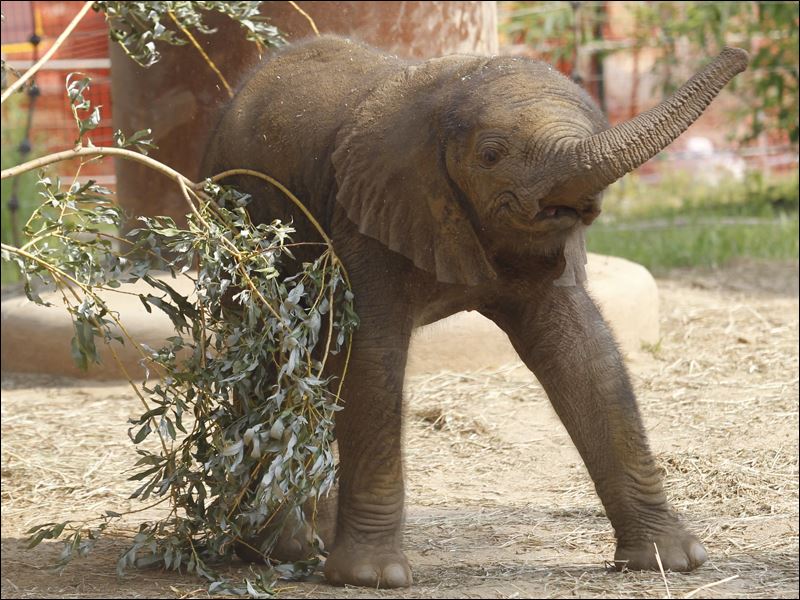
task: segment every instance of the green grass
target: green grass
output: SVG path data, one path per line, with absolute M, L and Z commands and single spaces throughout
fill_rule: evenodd
M 767 182 L 759 176 L 750 176 L 743 182 L 732 182 L 715 187 L 693 183 L 681 178 L 672 179 L 659 184 L 646 184 L 634 178 L 611 189 L 604 204 L 604 213 L 587 232 L 588 251 L 623 257 L 642 264 L 658 275 L 677 267 L 716 267 L 740 257 L 774 260 L 798 260 L 798 182 L 796 177 Z
M 593 226 L 588 236 L 588 249 L 592 252 L 623 257 L 641 264 L 653 272 L 660 274 L 671 268 L 701 266 L 713 267 L 722 265 L 737 257 L 784 260 L 798 257 L 798 217 L 795 213 L 778 218 L 774 223 L 719 225 L 702 222 L 658 229 L 638 230 L 620 230 L 614 227 L 600 224 Z
M 665 218 L 683 218 L 717 216 L 750 217 L 773 217 L 777 214 L 797 212 L 799 203 L 797 174 L 767 180 L 759 171 L 748 174 L 742 182 L 727 180 L 717 186 L 701 183 L 688 174 L 680 173 L 667 178 L 658 183 L 648 183 L 635 176 L 627 176 L 609 189 L 605 196 L 603 219 L 607 222 Z

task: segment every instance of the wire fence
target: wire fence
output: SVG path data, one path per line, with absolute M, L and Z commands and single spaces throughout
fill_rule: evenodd
M 71 72 L 80 72 L 92 80 L 91 88 L 85 95 L 94 106 L 101 106 L 103 124 L 92 132 L 91 139 L 95 145 L 109 145 L 113 143 L 113 132 L 110 125 L 112 106 L 108 30 L 103 15 L 90 11 L 81 21 L 77 28 L 58 51 L 56 57 L 37 73 L 26 93 L 19 93 L 4 107 L 2 141 L 3 150 L 18 157 L 39 156 L 70 147 L 74 144 L 76 131 L 65 89 L 66 76 Z M 5 19 L 2 25 L 2 51 L 7 67 L 23 73 L 44 53 L 67 26 L 82 6 L 82 2 L 21 1 L 1 3 Z M 81 179 L 92 178 L 105 185 L 113 185 L 115 180 L 112 161 L 88 163 L 81 171 Z M 63 163 L 56 170 L 61 173 L 75 172 L 75 164 Z

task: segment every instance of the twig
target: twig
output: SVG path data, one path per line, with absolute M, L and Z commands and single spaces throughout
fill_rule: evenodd
M 98 295 L 94 293 L 91 286 L 82 283 L 71 276 L 62 270 L 48 263 L 37 256 L 5 244 L 0 244 L 0 248 L 8 252 L 36 262 L 52 274 L 55 279 L 65 280 L 72 283 L 93 299 L 97 304 L 105 309 L 108 315 L 114 322 L 123 334 L 138 351 L 144 359 L 151 359 L 147 355 L 135 341 L 120 321 L 115 317 L 114 312 L 110 310 Z M 69 287 L 72 294 L 75 295 L 73 288 Z M 75 298 L 80 301 L 80 298 Z
M 277 321 L 286 327 L 285 322 L 278 313 L 266 299 L 252 280 L 248 274 L 242 262 L 241 255 L 235 245 L 226 238 L 221 236 L 220 242 L 225 245 L 232 254 L 238 258 L 237 267 L 250 289 L 270 312 Z M 195 207 L 189 196 L 189 189 L 181 178 L 178 182 L 185 199 L 197 216 L 207 229 L 209 229 L 208 224 Z
M 41 258 L 5 244 L 0 244 L 0 248 L 8 252 L 13 253 L 36 262 L 48 270 L 53 277 L 69 281 L 77 286 L 86 294 L 91 297 L 96 304 L 105 309 L 108 315 L 120 329 L 123 334 L 136 348 L 144 358 L 149 358 L 131 336 L 123 325 L 114 315 L 113 311 L 109 310 L 101 298 L 89 286 L 82 283 L 63 271 L 44 261 Z M 113 346 L 109 342 L 108 347 L 118 367 L 146 409 L 149 413 L 150 407 L 143 395 L 132 379 Z M 166 442 L 153 416 L 150 420 L 161 441 L 165 454 L 168 454 Z M 95 315 L 89 319 L 98 331 L 102 331 L 102 327 Z M 81 299 L 73 287 L 66 287 L 79 303 Z M 65 296 L 65 304 L 67 303 Z
M 316 219 L 312 214 L 298 198 L 282 184 L 273 178 L 260 172 L 249 169 L 231 169 L 218 174 L 209 179 L 215 183 L 220 180 L 235 175 L 247 175 L 259 178 L 269 183 L 278 189 L 297 206 L 315 227 L 329 247 L 333 247 L 332 241 L 327 235 L 324 230 Z
M 330 346 L 333 336 L 334 310 L 334 288 L 331 286 L 329 294 L 329 313 L 327 338 L 325 348 L 319 369 L 318 377 L 322 377 L 330 350 Z
M 666 598 L 670 599 L 672 598 L 666 576 L 663 567 L 662 563 L 656 542 L 653 543 L 655 550 L 655 555 L 658 566 L 663 579 L 664 584 L 666 589 Z
M 152 158 L 127 149 L 111 147 L 98 147 L 83 147 L 66 150 L 47 155 L 4 170 L 0 174 L 0 179 L 11 177 L 61 161 L 88 156 L 117 156 L 142 163 L 174 179 L 186 181 L 189 186 L 196 185 L 179 172 Z
M 217 76 L 225 88 L 230 98 L 233 98 L 234 94 L 232 89 L 226 79 L 195 38 L 180 22 L 174 14 L 172 10 L 167 10 L 168 14 L 175 24 L 201 55 L 207 64 Z
M 701 586 L 690 592 L 683 597 L 687 599 L 691 598 L 698 592 L 702 590 L 717 586 L 735 579 L 739 577 L 739 575 L 734 575 L 724 579 L 714 582 L 709 583 Z
M 195 183 L 179 172 L 150 157 L 127 149 L 110 147 L 81 147 L 55 153 L 23 163 L 0 172 L 0 179 L 11 177 L 58 162 L 78 157 L 95 156 L 116 156 L 144 164 L 173 179 L 193 191 L 201 187 L 203 183 Z M 277 188 L 300 209 L 316 229 L 327 245 L 333 250 L 333 245 L 332 241 L 318 221 L 303 203 L 285 186 L 274 178 L 260 172 L 249 169 L 232 169 L 216 175 L 210 178 L 211 182 L 216 182 L 224 178 L 235 175 L 247 175 L 259 178 L 269 183 Z M 333 251 L 332 256 L 335 262 L 341 269 L 346 282 L 350 285 L 349 278 L 346 270 Z M 187 198 L 190 208 L 197 213 L 193 203 Z
M 249 169 L 232 169 L 218 174 L 208 179 L 215 183 L 224 178 L 236 175 L 247 175 L 259 178 L 267 182 L 276 187 L 299 208 L 317 230 L 331 251 L 331 255 L 335 265 L 339 266 L 348 288 L 350 284 L 349 276 L 346 269 L 337 256 L 334 250 L 332 241 L 314 216 L 296 196 L 283 185 L 275 179 L 257 171 Z M 352 333 L 347 344 L 347 350 L 344 365 L 336 395 L 337 402 L 341 402 L 341 394 L 350 359 L 352 346 Z M 195 184 L 196 188 L 200 184 Z M 333 315 L 331 312 L 331 320 Z
M 296 4 L 296 2 L 289 0 L 289 4 L 304 17 L 306 18 L 312 28 L 312 29 L 317 36 L 320 36 L 320 32 L 311 16 Z

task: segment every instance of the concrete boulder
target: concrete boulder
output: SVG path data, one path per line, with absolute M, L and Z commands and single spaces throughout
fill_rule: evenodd
M 656 282 L 647 269 L 636 263 L 620 258 L 589 253 L 586 269 L 588 290 L 611 327 L 623 353 L 630 355 L 641 352 L 643 344 L 656 344 L 659 339 L 659 303 Z M 409 358 L 409 374 L 421 374 L 442 371 L 469 371 L 484 368 L 493 369 L 522 364 L 505 333 L 490 320 L 475 312 L 462 312 L 417 330 L 413 337 Z
M 108 347 L 98 340 L 101 363 L 84 372 L 76 366 L 71 355 L 72 322 L 67 312 L 61 308 L 60 294 L 50 293 L 42 296 L 57 306 L 45 309 L 31 303 L 23 296 L 2 301 L 2 371 L 7 372 L 43 373 L 101 380 L 123 378 Z M 644 267 L 623 259 L 589 254 L 587 267 L 588 287 L 615 333 L 623 352 L 636 354 L 644 343 L 655 344 L 659 340 L 658 295 L 655 281 Z M 443 370 L 468 371 L 484 368 L 496 368 L 520 362 L 506 335 L 490 321 L 475 312 L 458 314 L 418 330 L 413 337 L 409 359 L 409 374 L 431 373 Z M 136 295 L 112 293 L 106 298 L 112 310 L 117 311 L 126 328 L 135 340 L 157 349 L 173 332 L 170 320 L 159 310 L 148 313 Z M 134 382 L 142 377 L 141 352 L 127 342 L 123 347 L 115 343 L 114 349 Z M 152 289 L 141 283 L 122 288 L 133 293 L 152 293 Z M 185 279 L 172 284 L 186 295 L 191 291 L 191 282 Z

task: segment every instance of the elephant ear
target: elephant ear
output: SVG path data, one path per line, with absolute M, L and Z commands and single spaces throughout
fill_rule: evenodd
M 397 72 L 378 84 L 354 111 L 337 136 L 333 160 L 338 187 L 337 199 L 361 233 L 376 239 L 392 250 L 406 256 L 419 268 L 434 274 L 440 282 L 473 285 L 497 277 L 460 202 L 457 191 L 447 174 L 443 153 L 444 141 L 441 130 L 443 98 L 447 80 L 459 76 L 458 69 L 468 63 L 462 56 L 428 61 Z

